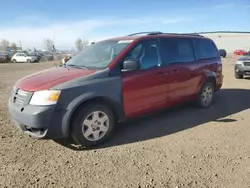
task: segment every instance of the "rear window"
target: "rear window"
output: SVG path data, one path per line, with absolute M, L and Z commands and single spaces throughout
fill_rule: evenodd
M 218 55 L 218 51 L 216 47 L 212 41 L 207 39 L 193 39 L 195 51 L 196 58 L 199 59 L 201 59 L 216 58 L 220 55 Z
M 195 58 L 194 59 L 194 54 L 191 40 L 190 40 L 187 38 L 162 38 L 161 40 L 160 38 L 163 58 L 163 63 L 165 64 L 180 63 L 184 63 L 193 62 Z

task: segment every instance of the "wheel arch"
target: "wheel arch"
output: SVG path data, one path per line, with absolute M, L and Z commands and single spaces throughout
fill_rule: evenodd
M 109 107 L 113 113 L 115 118 L 115 121 L 118 122 L 122 121 L 124 117 L 124 112 L 122 104 L 120 104 L 117 102 L 108 97 L 104 96 L 96 96 L 92 94 L 89 94 L 81 96 L 80 97 L 71 102 L 67 109 L 67 113 L 65 115 L 63 119 L 63 132 L 67 135 L 69 135 L 70 129 L 70 128 L 72 121 L 79 111 L 82 108 L 86 105 L 90 104 L 91 103 L 100 103 L 105 105 Z
M 216 84 L 217 86 L 216 77 L 216 73 L 211 71 L 208 71 L 203 77 L 201 81 L 197 90 L 197 93 L 199 93 L 203 85 L 207 82 L 211 82 L 213 84 L 215 91 L 216 89 Z

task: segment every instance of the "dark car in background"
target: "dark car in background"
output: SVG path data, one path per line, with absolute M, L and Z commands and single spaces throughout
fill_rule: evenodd
M 32 53 L 27 53 L 28 56 L 34 56 L 36 58 L 36 62 L 39 62 L 42 56 L 42 54 L 37 52 L 30 52 Z
M 51 53 L 47 52 L 43 52 L 41 56 L 39 61 L 53 61 L 54 59 L 54 55 Z
M 0 63 L 5 63 L 10 61 L 11 57 L 11 55 L 7 52 L 0 52 Z
M 0 63 L 3 63 L 8 62 L 8 61 L 5 55 L 0 54 Z
M 225 58 L 227 54 L 226 50 L 224 49 L 219 49 L 220 56 Z

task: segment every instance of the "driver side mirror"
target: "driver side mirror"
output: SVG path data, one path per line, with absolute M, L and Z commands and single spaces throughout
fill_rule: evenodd
M 131 71 L 140 69 L 140 63 L 137 61 L 132 59 L 128 59 L 123 62 L 123 67 L 122 72 Z

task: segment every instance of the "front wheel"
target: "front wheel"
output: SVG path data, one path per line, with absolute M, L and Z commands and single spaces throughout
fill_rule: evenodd
M 28 58 L 27 63 L 31 63 L 31 60 L 29 59 Z
M 235 72 L 235 78 L 238 79 L 243 79 L 244 76 Z
M 111 135 L 113 131 L 115 122 L 115 119 L 112 111 L 105 105 L 96 103 L 92 103 L 92 104 L 87 105 L 80 109 L 74 119 L 71 125 L 71 137 L 79 144 L 88 148 L 88 147 L 92 147 L 100 144 L 107 140 Z
M 214 84 L 210 82 L 206 82 L 202 87 L 197 98 L 197 99 L 196 103 L 198 107 L 203 108 L 208 108 L 212 103 L 214 95 Z

